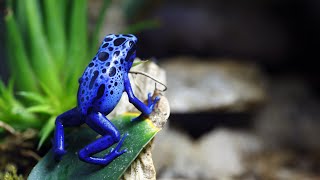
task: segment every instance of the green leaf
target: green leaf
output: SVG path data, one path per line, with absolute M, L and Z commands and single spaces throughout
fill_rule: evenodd
M 38 127 L 42 125 L 42 122 L 37 119 L 34 114 L 31 113 L 27 111 L 25 107 L 15 98 L 13 90 L 13 80 L 9 80 L 9 85 L 6 87 L 0 79 L 0 120 L 4 121 L 12 126 L 17 129 L 26 129 L 31 127 L 34 128 L 40 128 Z
M 65 34 L 66 29 L 64 25 L 64 19 L 63 12 L 60 11 L 64 11 L 66 10 L 62 8 L 66 2 L 63 1 L 65 0 L 47 0 L 45 1 L 44 2 L 44 6 L 46 17 L 46 25 L 46 29 L 48 36 L 48 41 L 54 57 L 54 63 L 58 69 L 62 68 L 65 62 L 66 56 L 66 32 Z
M 27 111 L 31 113 L 42 113 L 49 114 L 53 114 L 54 112 L 51 106 L 49 105 L 43 105 L 42 104 L 33 106 L 27 108 Z
M 134 60 L 132 67 L 142 64 L 148 62 L 148 60 L 143 61 L 141 60 Z
M 36 74 L 40 81 L 46 83 L 46 85 L 56 93 L 61 93 L 62 89 L 61 84 L 59 80 L 59 74 L 55 65 L 53 57 L 49 47 L 47 37 L 44 31 L 43 21 L 43 17 L 40 10 L 40 6 L 39 1 L 35 0 L 30 0 L 26 1 L 21 1 L 20 3 L 25 3 L 27 21 L 28 25 L 28 35 L 31 47 L 31 51 L 32 55 L 30 59 L 32 63 L 31 63 Z
M 56 94 L 53 90 L 48 87 L 46 83 L 41 83 L 40 81 L 41 88 L 44 92 L 44 93 L 50 101 L 50 104 L 54 107 L 58 108 L 60 105 L 61 102 L 62 104 L 61 99 L 59 99 L 56 95 Z M 61 109 L 56 109 L 54 110 L 58 111 Z
M 14 102 L 13 85 L 13 80 L 11 79 L 7 88 L 1 79 L 0 82 L 0 97 L 10 105 L 14 104 L 16 102 Z
M 33 92 L 21 91 L 16 94 L 19 95 L 25 98 L 30 101 L 33 101 L 38 103 L 43 104 L 46 102 L 46 98 L 39 94 L 40 93 Z
M 80 76 L 82 71 L 89 61 L 88 54 L 88 42 L 87 25 L 88 27 L 87 20 L 87 0 L 75 0 L 72 5 L 69 22 L 68 44 L 68 53 L 65 72 L 67 76 L 66 79 L 66 84 L 70 87 L 76 87 L 78 83 L 78 79 Z
M 53 130 L 54 128 L 54 124 L 56 117 L 57 116 L 52 116 L 52 118 L 51 116 L 45 125 L 41 130 L 39 136 L 40 134 L 40 139 L 37 149 L 40 149 L 43 144 L 45 141 L 49 136 Z
M 76 179 L 98 179 L 115 180 L 120 178 L 125 171 L 139 154 L 141 151 L 160 129 L 159 129 L 153 125 L 150 119 L 146 119 L 142 121 L 135 122 L 131 122 L 131 119 L 140 115 L 136 113 L 127 113 L 117 117 L 112 120 L 113 124 L 117 127 L 123 136 L 124 133 L 129 133 L 123 144 L 122 149 L 127 149 L 127 152 L 117 158 L 108 165 L 109 166 L 104 167 L 83 162 L 78 159 L 77 152 L 82 148 L 95 140 L 98 134 L 88 128 L 81 128 L 71 133 L 71 134 L 67 136 L 66 141 L 68 145 L 67 153 L 60 162 L 56 162 L 53 157 L 53 153 L 51 149 L 38 164 L 33 169 L 28 179 L 30 180 L 41 179 L 45 180 L 54 179 L 72 179 L 76 177 Z M 102 156 L 110 152 L 110 148 L 98 154 L 97 156 Z
M 15 13 L 15 17 L 18 23 L 20 32 L 21 32 L 21 36 L 23 37 L 22 41 L 26 41 L 27 25 L 26 14 L 26 10 L 24 2 L 19 2 L 15 0 L 14 1 L 14 6 L 16 6 L 16 10 L 14 11 Z
M 16 84 L 19 90 L 23 89 L 29 91 L 33 91 L 37 90 L 37 84 L 35 76 L 31 66 L 28 61 L 29 61 L 23 41 L 21 31 L 19 31 L 19 28 L 11 10 L 12 9 L 8 9 L 8 13 L 5 18 L 6 24 L 6 28 L 7 32 L 6 37 L 7 37 L 6 41 L 8 48 L 8 56 L 10 69 L 14 78 L 18 80 L 20 82 Z

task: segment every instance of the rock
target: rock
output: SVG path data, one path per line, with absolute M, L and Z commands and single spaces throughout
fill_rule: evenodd
M 262 145 L 259 139 L 254 135 L 247 133 L 223 129 L 219 129 L 210 133 L 209 133 L 196 142 L 192 142 L 192 140 L 182 133 L 171 130 L 163 131 L 155 140 L 156 148 L 153 150 L 155 167 L 157 168 L 157 172 L 161 172 L 159 178 L 169 179 L 170 178 L 201 179 L 230 178 L 234 176 L 239 175 L 245 172 L 245 157 L 258 152 L 262 149 Z
M 149 93 L 154 93 L 155 91 L 155 82 L 151 79 L 142 75 L 130 73 L 129 76 L 132 88 L 135 95 L 138 99 L 143 100 L 147 100 L 148 94 Z M 131 68 L 131 70 L 144 72 L 152 76 L 152 77 L 156 77 L 157 79 L 165 84 L 166 84 L 166 73 L 164 70 L 154 63 L 150 61 L 150 62 L 143 63 L 134 67 Z M 123 114 L 125 112 L 140 112 L 130 103 L 129 102 L 128 97 L 126 93 L 124 93 L 116 107 L 108 116 L 108 118 L 111 118 L 115 116 Z M 163 111 L 168 111 L 168 112 L 167 116 L 169 115 L 170 111 L 169 109 Z M 167 101 L 162 103 L 167 103 L 167 105 L 169 105 Z M 139 60 L 138 58 L 134 61 Z
M 255 121 L 257 133 L 262 137 L 269 147 L 277 148 L 282 147 L 287 145 L 301 149 L 308 150 L 320 149 L 320 142 L 318 138 L 320 135 L 320 122 L 318 118 L 320 115 L 320 102 L 307 84 L 302 81 L 292 77 L 290 78 L 283 77 L 271 81 L 269 90 L 268 88 L 268 93 L 269 100 L 266 105 L 258 114 Z
M 197 154 L 194 150 L 192 141 L 189 137 L 182 133 L 175 131 L 166 129 L 159 133 L 158 133 L 154 143 L 156 145 L 153 149 L 153 158 L 156 169 L 159 179 L 163 178 L 166 179 L 166 178 L 170 179 L 178 177 L 189 178 L 194 179 L 198 178 L 198 174 L 200 171 L 197 158 Z
M 142 180 L 140 179 L 149 180 L 155 180 L 156 178 L 156 173 L 155 168 L 153 164 L 152 154 L 151 151 L 153 144 L 153 139 L 152 141 L 148 143 L 140 153 L 139 155 L 130 166 L 126 171 L 121 179 L 122 180 Z M 169 116 L 169 106 L 167 99 L 163 96 L 161 96 L 161 98 L 157 104 L 157 105 L 154 110 L 149 117 L 153 124 L 160 129 L 162 129 L 167 121 L 167 119 Z
M 154 92 L 153 96 L 159 96 L 160 100 L 155 107 L 153 112 L 151 113 L 149 117 L 156 127 L 162 129 L 166 122 L 169 116 L 170 112 L 169 104 L 168 100 L 156 88 L 155 90 L 154 81 L 147 77 L 140 75 L 135 75 L 131 73 L 129 76 L 132 88 L 135 96 L 141 100 L 146 100 L 148 92 Z M 126 180 L 136 180 L 145 179 L 154 180 L 156 177 L 156 172 L 154 167 L 153 162 L 151 151 L 152 144 L 152 140 L 142 151 L 139 155 L 125 172 L 121 179 Z M 155 77 L 161 82 L 165 83 L 166 79 L 165 71 L 158 66 L 152 62 L 146 62 L 131 68 L 131 70 L 136 71 L 141 71 L 148 74 L 153 77 Z M 138 110 L 129 102 L 128 97 L 125 92 L 120 101 L 114 110 L 107 116 L 110 118 L 128 111 L 132 112 L 133 111 L 138 112 Z
M 135 160 L 126 171 L 123 176 L 120 180 L 142 180 L 140 179 L 147 180 L 155 180 L 156 178 L 156 173 L 155 168 L 153 164 L 152 156 L 151 151 L 151 144 L 153 143 L 149 143 L 143 150 Z
M 184 57 L 179 57 L 181 58 L 168 59 L 161 66 L 167 71 L 168 79 L 168 99 L 170 100 L 171 110 L 174 113 L 184 113 L 214 110 L 225 110 L 238 112 L 250 109 L 251 107 L 264 101 L 265 97 L 264 82 L 261 71 L 254 64 L 234 62 L 236 61 L 225 60 L 213 62 L 205 61 L 199 59 Z
M 256 154 L 248 159 L 248 173 L 244 174 L 241 179 L 289 179 L 318 180 L 320 176 L 320 160 L 319 151 L 310 153 L 302 152 L 296 152 L 292 149 L 282 149 L 280 150 L 274 150 L 272 151 L 268 150 L 262 153 Z
M 246 170 L 245 165 L 245 157 L 251 154 L 259 152 L 262 148 L 262 144 L 260 140 L 254 135 L 248 133 L 242 132 L 233 131 L 225 129 L 218 129 L 220 130 L 213 131 L 200 139 L 198 147 L 199 157 L 203 172 L 201 172 L 202 178 L 206 179 L 219 178 L 229 178 L 243 174 Z

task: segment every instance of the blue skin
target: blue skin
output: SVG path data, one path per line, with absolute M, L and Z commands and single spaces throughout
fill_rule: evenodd
M 153 101 L 150 92 L 148 95 L 148 104 L 146 105 L 137 98 L 135 96 L 132 90 L 130 82 L 128 77 L 128 73 L 136 56 L 136 48 L 137 38 L 133 35 L 114 35 L 112 34 L 105 37 L 97 53 L 93 59 L 88 65 L 79 81 L 79 86 L 77 99 L 79 104 L 74 108 L 58 116 L 55 122 L 55 131 L 53 148 L 56 160 L 60 160 L 66 152 L 64 142 L 64 127 L 75 126 L 79 126 L 85 123 L 91 128 L 102 136 L 79 151 L 78 155 L 80 160 L 89 163 L 106 166 L 117 157 L 126 152 L 126 150 L 119 151 L 126 136 L 121 137 L 119 130 L 105 117 L 116 107 L 124 91 L 127 93 L 129 100 L 142 114 L 131 121 L 139 120 L 144 116 L 149 116 L 160 97 L 156 97 Z M 103 157 L 94 157 L 93 155 L 110 147 L 117 142 L 118 145 Z

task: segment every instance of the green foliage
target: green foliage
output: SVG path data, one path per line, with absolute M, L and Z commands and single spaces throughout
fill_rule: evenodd
M 88 0 L 48 0 L 44 1 L 38 0 L 19 1 L 11 0 L 7 0 L 7 13 L 5 17 L 8 58 L 8 63 L 12 78 L 15 82 L 11 81 L 6 87 L 0 79 L 0 121 L 3 121 L 19 130 L 24 130 L 30 127 L 40 129 L 40 140 L 39 147 L 42 145 L 54 129 L 54 121 L 57 116 L 76 105 L 76 97 L 78 85 L 78 79 L 95 52 L 99 43 L 98 37 L 104 21 L 104 15 L 112 0 L 105 0 L 101 6 L 96 26 L 93 29 L 93 34 L 89 35 L 87 16 Z M 156 27 L 157 23 L 149 20 L 128 27 L 124 32 L 129 33 L 133 33 L 146 28 Z
M 17 170 L 17 169 L 14 165 L 10 164 L 7 164 L 5 167 L 5 168 L 4 172 L 1 172 L 0 170 L 0 179 L 7 180 L 22 180 L 24 179 L 22 175 L 18 175 Z
M 16 99 L 13 95 L 13 81 L 10 81 L 8 87 L 5 87 L 1 80 L 0 82 L 0 110 L 1 108 L 0 115 L 0 120 L 5 122 L 5 123 L 9 124 L 16 129 L 24 129 L 27 127 L 35 128 L 39 128 L 40 126 L 40 122 L 42 121 L 38 121 L 33 113 L 28 112 L 28 111 L 24 105 Z
M 48 0 L 42 2 L 38 0 L 29 0 L 27 1 L 7 1 L 8 13 L 5 18 L 7 34 L 7 41 L 9 66 L 12 77 L 16 80 L 15 87 L 18 92 L 16 98 L 13 89 L 13 83 L 6 88 L 1 82 L 0 103 L 0 119 L 15 127 L 19 126 L 22 130 L 31 127 L 41 128 L 40 135 L 40 145 L 45 141 L 52 131 L 54 127 L 54 120 L 57 115 L 76 105 L 77 83 L 80 76 L 88 61 L 92 55 L 88 47 L 96 47 L 98 42 L 89 43 L 87 16 L 87 0 L 74 0 L 70 1 L 58 0 Z M 20 111 L 13 112 L 16 108 Z M 104 6 L 103 13 L 107 6 Z
M 106 179 L 108 180 L 119 179 L 121 176 L 138 155 L 145 146 L 155 135 L 160 129 L 159 129 L 153 125 L 150 119 L 146 119 L 138 122 L 131 122 L 131 119 L 140 115 L 136 113 L 129 113 L 117 117 L 112 120 L 113 124 L 118 128 L 122 135 L 125 133 L 129 133 L 123 144 L 122 149 L 126 148 L 127 152 L 117 158 L 105 167 L 90 164 L 83 162 L 78 159 L 77 152 L 82 148 L 97 139 L 97 133 L 88 128 L 82 128 L 72 132 L 67 136 L 68 150 L 67 154 L 62 159 L 60 162 L 56 162 L 53 158 L 52 150 L 35 166 L 28 178 L 29 180 L 38 179 L 73 179 L 77 176 L 77 179 Z M 109 152 L 110 148 L 96 155 L 101 157 Z

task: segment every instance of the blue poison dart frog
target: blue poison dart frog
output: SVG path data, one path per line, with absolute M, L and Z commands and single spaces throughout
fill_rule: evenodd
M 112 34 L 106 36 L 92 61 L 89 63 L 79 81 L 79 86 L 77 98 L 78 106 L 58 116 L 55 122 L 55 130 L 53 146 L 54 154 L 56 160 L 60 160 L 66 152 L 64 140 L 64 127 L 79 126 L 85 123 L 91 128 L 102 136 L 102 137 L 89 144 L 79 151 L 78 155 L 80 160 L 89 163 L 106 166 L 116 158 L 126 152 L 126 149 L 120 150 L 121 147 L 127 135 L 125 134 L 122 138 L 118 129 L 106 117 L 115 107 L 118 103 L 124 91 L 127 93 L 129 100 L 142 114 L 131 121 L 133 121 L 149 115 L 160 98 L 158 96 L 153 100 L 150 93 L 148 95 L 148 101 L 147 105 L 134 96 L 128 76 L 128 74 L 136 55 L 136 48 L 137 38 L 133 35 L 116 35 Z M 103 157 L 96 157 L 92 155 L 111 147 L 114 143 L 118 143 L 116 147 Z

